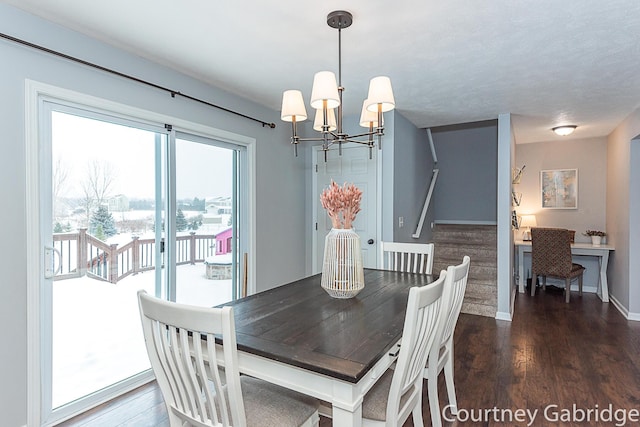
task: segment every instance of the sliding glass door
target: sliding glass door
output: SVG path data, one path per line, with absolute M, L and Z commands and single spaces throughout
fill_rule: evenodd
M 170 289 L 170 299 L 181 303 L 205 306 L 214 306 L 231 300 L 237 295 L 238 269 L 238 204 L 237 179 L 238 163 L 243 152 L 242 148 L 201 137 L 178 132 L 175 139 L 176 237 L 176 274 L 175 287 Z
M 243 147 L 178 130 L 169 125 L 144 122 L 133 118 L 63 103 L 43 102 L 41 112 L 40 227 L 45 256 L 41 289 L 44 301 L 41 305 L 42 417 L 49 424 L 89 407 L 149 379 L 151 375 L 139 320 L 136 293 L 141 289 L 162 298 L 192 304 L 211 306 L 226 302 L 238 296 L 239 268 L 238 255 L 242 250 L 239 228 L 243 198 L 239 173 L 243 170 L 246 153 Z

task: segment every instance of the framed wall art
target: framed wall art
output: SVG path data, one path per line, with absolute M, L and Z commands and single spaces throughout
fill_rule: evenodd
M 540 181 L 542 208 L 555 209 L 577 209 L 578 205 L 578 169 L 559 169 L 557 170 L 542 170 L 540 174 Z

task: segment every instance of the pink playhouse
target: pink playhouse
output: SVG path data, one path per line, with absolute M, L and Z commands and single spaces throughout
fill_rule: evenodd
M 233 231 L 231 227 L 221 232 L 216 235 L 216 255 L 226 254 L 232 252 L 232 243 Z
M 214 280 L 227 280 L 232 278 L 232 244 L 233 232 L 232 228 L 229 228 L 216 235 L 216 248 L 215 255 L 210 256 L 205 259 L 206 271 L 206 278 Z

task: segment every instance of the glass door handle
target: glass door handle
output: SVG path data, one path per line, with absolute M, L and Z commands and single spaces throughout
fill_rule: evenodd
M 44 276 L 48 279 L 52 278 L 61 271 L 62 267 L 62 260 L 60 251 L 53 247 L 45 246 L 44 251 Z M 56 253 L 58 258 L 58 268 L 55 267 L 55 258 Z

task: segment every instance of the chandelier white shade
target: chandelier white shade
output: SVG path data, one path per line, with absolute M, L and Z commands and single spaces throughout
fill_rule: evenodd
M 281 119 L 292 124 L 292 133 L 291 142 L 294 146 L 294 150 L 297 157 L 297 145 L 302 141 L 320 141 L 325 154 L 332 145 L 337 144 L 340 152 L 342 144 L 348 142 L 368 145 L 370 151 L 374 146 L 374 136 L 378 136 L 378 148 L 381 148 L 381 141 L 384 134 L 383 121 L 383 113 L 393 110 L 396 106 L 390 78 L 386 76 L 375 77 L 370 80 L 368 95 L 364 102 L 359 123 L 368 130 L 366 132 L 355 135 L 349 135 L 343 132 L 343 108 L 342 97 L 344 89 L 341 82 L 341 30 L 350 26 L 354 20 L 350 12 L 344 11 L 333 11 L 327 17 L 327 25 L 338 30 L 338 80 L 335 73 L 328 71 L 317 72 L 314 77 L 310 101 L 310 106 L 316 110 L 314 117 L 313 130 L 320 132 L 320 136 L 309 138 L 301 138 L 297 132 L 297 123 L 307 119 L 307 115 L 302 98 L 302 93 L 298 90 L 288 90 L 283 93 Z
M 313 84 L 310 104 L 313 109 L 323 109 L 326 101 L 326 108 L 330 109 L 337 108 L 341 103 L 336 78 L 334 73 L 329 71 L 322 71 L 315 74 Z
M 379 76 L 370 80 L 368 95 L 367 99 L 369 103 L 367 106 L 367 110 L 377 112 L 380 106 L 382 112 L 392 111 L 395 107 L 395 102 L 391 84 L 390 78 L 386 76 Z
M 321 107 L 321 109 L 316 110 L 314 122 L 313 129 L 320 132 L 323 130 L 324 120 L 324 111 Z M 336 122 L 335 109 L 331 108 L 326 110 L 328 117 L 327 123 L 329 124 L 329 131 L 333 131 L 337 129 Z
M 303 121 L 307 119 L 307 115 L 302 94 L 300 90 L 288 90 L 283 93 L 281 116 L 281 120 L 288 122 Z
M 363 103 L 360 119 L 359 123 L 361 127 L 369 128 L 372 127 L 377 127 L 378 123 L 377 124 L 378 116 L 377 111 L 370 111 L 366 108 L 370 105 L 369 99 L 365 99 Z M 371 105 L 376 105 L 375 103 Z M 384 125 L 384 120 L 383 123 Z

